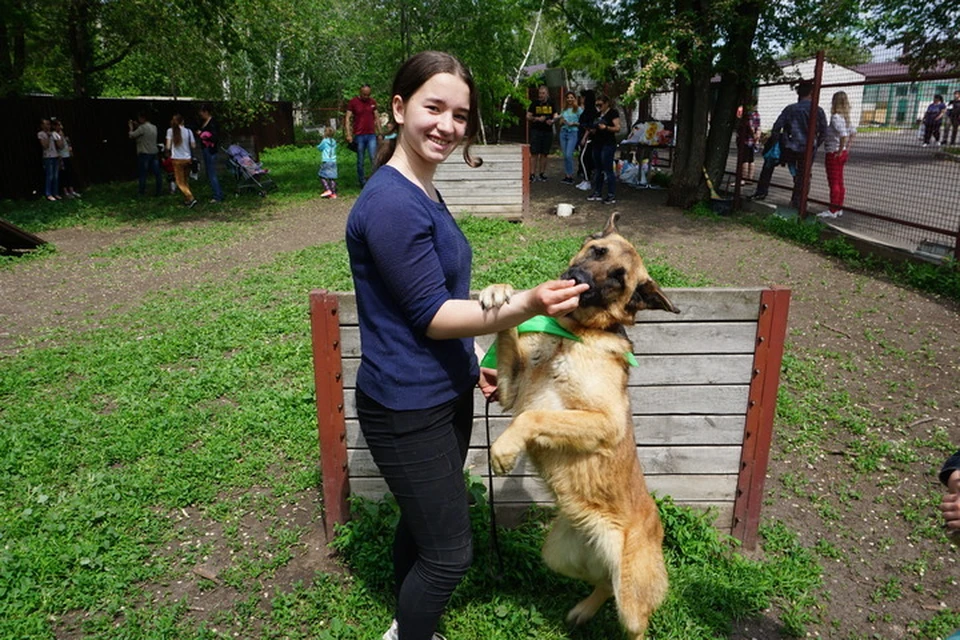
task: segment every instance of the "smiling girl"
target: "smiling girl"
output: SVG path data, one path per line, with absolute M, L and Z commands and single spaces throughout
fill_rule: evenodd
M 357 375 L 357 411 L 364 438 L 401 511 L 393 547 L 396 602 L 395 619 L 383 637 L 387 640 L 426 640 L 442 638 L 434 631 L 451 594 L 472 562 L 472 543 L 467 494 L 462 471 L 472 428 L 474 388 L 477 384 L 488 398 L 495 392 L 495 370 L 480 371 L 472 337 L 512 327 L 536 315 L 562 315 L 574 309 L 587 286 L 568 281 L 551 281 L 517 294 L 499 310 L 484 310 L 469 296 L 472 250 L 432 181 L 437 168 L 463 142 L 463 159 L 471 168 L 481 165 L 469 152 L 479 128 L 477 94 L 471 74 L 459 60 L 447 53 L 428 51 L 414 55 L 398 70 L 392 88 L 391 111 L 398 135 L 381 149 L 376 170 L 354 205 L 347 221 L 346 238 L 357 299 L 363 358 Z

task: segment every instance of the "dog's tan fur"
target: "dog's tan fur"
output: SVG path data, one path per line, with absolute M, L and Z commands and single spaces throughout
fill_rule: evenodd
M 655 503 L 648 492 L 637 456 L 627 388 L 628 364 L 623 354 L 633 349 L 622 327 L 633 324 L 636 311 L 655 308 L 678 312 L 648 274 L 635 248 L 616 231 L 614 214 L 603 231 L 589 238 L 574 258 L 566 275 L 591 282 L 591 289 L 581 297 L 580 308 L 558 322 L 581 339 L 581 343 L 544 333 L 518 334 L 515 328 L 498 334 L 498 391 L 501 404 L 514 412 L 514 420 L 491 447 L 491 462 L 496 473 L 507 474 L 515 465 L 518 455 L 525 451 L 555 496 L 559 512 L 541 552 L 547 565 L 559 573 L 594 584 L 594 592 L 569 611 L 568 622 L 579 624 L 589 620 L 609 597 L 614 596 L 621 621 L 632 640 L 643 639 L 650 616 L 665 598 L 668 581 L 662 553 L 663 531 Z M 481 305 L 494 308 L 509 299 L 509 285 L 494 285 L 481 292 Z

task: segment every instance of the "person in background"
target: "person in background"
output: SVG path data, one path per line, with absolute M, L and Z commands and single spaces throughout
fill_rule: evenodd
M 198 111 L 202 123 L 198 135 L 205 170 L 213 195 L 210 203 L 221 203 L 225 197 L 219 181 L 217 171 L 217 157 L 220 141 L 220 131 L 218 122 L 214 119 L 212 107 L 208 104 L 203 104 Z
M 947 112 L 945 120 L 949 128 L 950 138 L 950 145 L 956 145 L 957 133 L 960 128 L 960 90 L 954 91 L 954 98 L 947 105 Z M 944 130 L 942 141 L 946 144 L 947 138 L 947 130 Z
M 579 120 L 579 144 L 580 148 L 579 161 L 579 169 L 581 181 L 576 188 L 585 191 L 592 191 L 592 182 L 594 167 L 590 130 L 587 125 L 595 122 L 599 114 L 596 105 L 595 91 L 589 89 L 581 90 L 583 105 Z
M 565 107 L 560 116 L 561 127 L 559 136 L 560 144 L 563 155 L 565 176 L 561 181 L 566 184 L 574 184 L 575 163 L 574 156 L 579 138 L 579 120 L 582 110 L 577 104 L 577 95 L 572 91 L 568 91 L 565 95 Z
M 547 180 L 546 169 L 554 135 L 553 125 L 557 116 L 556 111 L 550 99 L 548 88 L 544 85 L 540 85 L 538 89 L 538 99 L 532 102 L 529 107 L 526 116 L 529 126 L 530 152 L 533 158 L 533 172 L 530 177 L 530 181 L 539 181 L 543 182 Z
M 44 172 L 44 193 L 47 200 L 52 201 L 60 200 L 58 183 L 60 158 L 59 151 L 63 144 L 59 135 L 52 131 L 51 119 L 42 118 L 40 122 L 40 129 L 37 134 L 38 141 L 42 150 L 42 157 Z
M 193 132 L 183 125 L 183 117 L 179 114 L 174 114 L 166 134 L 166 148 L 173 164 L 175 178 L 177 186 L 184 196 L 184 205 L 190 208 L 196 207 L 197 201 L 189 187 L 189 174 L 192 161 L 192 151 L 197 147 Z
M 73 186 L 73 174 L 72 165 L 73 149 L 71 141 L 66 135 L 63 128 L 62 121 L 55 119 L 52 123 L 54 132 L 61 137 L 62 145 L 59 149 L 60 164 L 59 167 L 59 185 L 63 192 L 65 197 L 70 198 L 81 198 L 80 194 L 76 192 Z
M 356 406 L 360 427 L 373 457 L 401 511 L 392 548 L 396 602 L 394 619 L 382 640 L 439 640 L 436 627 L 449 599 L 471 565 L 473 555 L 470 511 L 463 469 L 472 430 L 474 389 L 477 385 L 488 398 L 495 392 L 495 371 L 479 368 L 474 337 L 513 327 L 535 315 L 561 316 L 575 309 L 588 285 L 576 285 L 572 280 L 548 282 L 513 295 L 509 303 L 496 310 L 485 310 L 470 295 L 472 249 L 433 183 L 436 168 L 463 142 L 463 159 L 470 168 L 481 164 L 469 151 L 480 127 L 477 90 L 469 70 L 456 57 L 437 51 L 423 51 L 408 59 L 398 70 L 391 89 L 391 114 L 398 127 L 398 138 L 384 143 L 378 168 L 354 204 L 346 224 L 346 243 L 353 277 L 363 353 L 356 380 Z
M 337 144 L 335 138 L 335 132 L 333 128 L 329 126 L 325 128 L 324 137 L 317 147 L 321 154 L 321 164 L 318 171 L 318 175 L 324 187 L 321 198 L 337 199 L 337 180 L 338 176 L 337 155 Z
M 752 102 L 748 102 L 743 107 L 737 130 L 737 137 L 738 151 L 741 163 L 741 176 L 743 180 L 752 181 L 754 174 L 755 153 L 760 139 L 760 115 Z
M 830 192 L 830 202 L 829 209 L 816 215 L 822 218 L 837 218 L 843 215 L 843 206 L 845 198 L 844 169 L 849 153 L 849 149 L 857 130 L 851 125 L 850 106 L 846 92 L 838 91 L 833 96 L 832 100 L 830 124 L 828 126 L 824 144 L 826 154 L 825 161 L 825 169 Z
M 942 95 L 936 94 L 933 99 L 933 101 L 928 107 L 923 118 L 924 130 L 924 134 L 922 146 L 927 147 L 932 136 L 937 145 L 941 145 L 940 132 L 946 108 Z
M 136 141 L 138 181 L 138 194 L 144 197 L 146 188 L 146 179 L 148 172 L 155 176 L 155 196 L 160 196 L 162 192 L 162 182 L 160 166 L 158 155 L 158 134 L 156 126 L 150 122 L 150 114 L 146 111 L 138 112 L 137 123 L 132 120 L 128 120 L 129 138 Z
M 366 182 L 366 178 L 364 166 L 365 156 L 369 156 L 371 163 L 375 169 L 377 159 L 377 135 L 379 131 L 379 119 L 376 102 L 371 96 L 371 87 L 365 83 L 361 88 L 359 94 L 348 102 L 344 127 L 346 139 L 349 144 L 356 140 L 357 146 L 357 172 L 359 185 L 362 189 Z
M 801 80 L 797 88 L 798 101 L 784 108 L 774 124 L 771 134 L 780 145 L 780 164 L 786 164 L 793 178 L 793 189 L 790 206 L 799 208 L 804 171 L 812 165 L 813 158 L 807 158 L 806 145 L 810 134 L 808 130 L 812 103 L 813 81 Z M 818 105 L 817 110 L 815 136 L 813 151 L 813 156 L 821 144 L 826 133 L 827 123 L 825 112 Z
M 600 114 L 591 127 L 591 136 L 593 140 L 593 154 L 595 169 L 593 191 L 587 200 L 592 201 L 601 201 L 605 204 L 615 204 L 616 178 L 614 170 L 614 158 L 617 146 L 616 135 L 620 130 L 620 119 L 618 110 L 614 108 L 610 99 L 605 95 L 601 95 L 596 98 L 596 104 Z M 605 179 L 607 186 L 607 195 L 604 199 L 602 194 Z

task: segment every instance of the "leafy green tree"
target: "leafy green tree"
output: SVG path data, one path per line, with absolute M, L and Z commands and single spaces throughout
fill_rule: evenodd
M 673 179 L 668 196 L 669 204 L 686 207 L 706 197 L 705 169 L 716 183 L 722 175 L 732 135 L 735 129 L 737 108 L 749 95 L 757 81 L 779 75 L 775 54 L 780 48 L 796 42 L 821 43 L 829 36 L 855 23 L 857 0 L 794 0 L 784 3 L 765 0 L 628 0 L 619 5 L 616 21 L 605 21 L 605 40 L 614 44 L 622 69 L 626 67 L 632 80 L 628 98 L 641 98 L 657 91 L 675 89 L 677 96 L 676 131 L 677 141 L 673 161 Z M 601 0 L 567 0 L 587 3 L 602 13 L 608 11 L 611 5 Z M 719 84 L 711 80 L 719 74 Z
M 947 2 L 906 2 L 902 0 L 864 0 L 863 10 L 867 15 L 868 32 L 879 42 L 899 48 L 902 52 L 900 59 L 915 73 L 940 68 L 955 69 L 960 66 L 960 15 L 955 4 Z
M 871 51 L 864 43 L 861 35 L 851 32 L 829 35 L 819 42 L 798 42 L 791 47 L 786 58 L 792 60 L 800 60 L 815 57 L 820 50 L 824 50 L 826 60 L 831 63 L 848 67 L 854 67 L 869 62 L 871 58 Z

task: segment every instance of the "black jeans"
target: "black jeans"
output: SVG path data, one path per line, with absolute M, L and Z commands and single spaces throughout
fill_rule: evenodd
M 754 197 L 768 195 L 769 187 L 771 182 L 774 169 L 779 165 L 779 160 L 764 159 L 764 163 L 760 173 L 758 183 L 754 193 Z
M 616 191 L 616 176 L 614 170 L 614 160 L 616 149 L 616 145 L 610 144 L 599 144 L 594 142 L 592 146 L 594 163 L 593 194 L 601 196 L 605 177 L 606 178 L 607 188 L 607 198 L 614 199 Z
M 145 194 L 146 186 L 146 181 L 148 172 L 154 175 L 156 188 L 155 195 L 159 196 L 162 192 L 162 181 L 158 156 L 154 153 L 138 153 L 137 157 L 138 179 L 138 192 L 141 196 Z
M 394 542 L 393 555 L 397 601 L 396 614 L 401 640 L 430 640 L 450 596 L 470 567 L 473 555 L 469 509 L 463 469 L 472 428 L 473 414 L 473 389 L 456 399 L 428 409 L 398 412 L 387 408 L 357 390 L 357 408 L 361 429 L 375 461 L 400 507 L 400 517 Z

